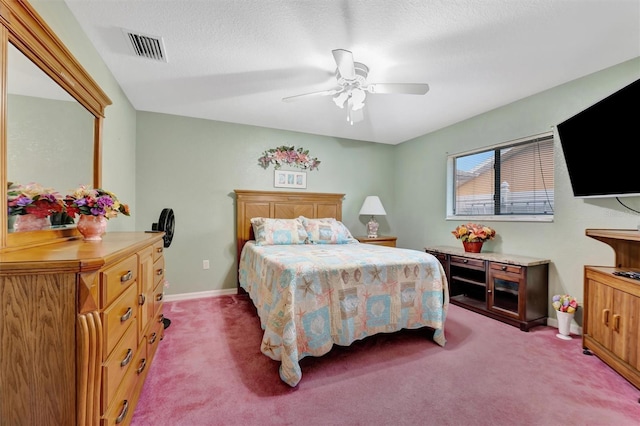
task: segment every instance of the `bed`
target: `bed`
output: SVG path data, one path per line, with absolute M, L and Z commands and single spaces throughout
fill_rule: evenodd
M 448 286 L 442 266 L 434 256 L 422 251 L 358 243 L 342 223 L 342 201 L 345 194 L 308 193 L 235 190 L 236 196 L 238 259 L 238 291 L 247 293 L 255 306 L 264 332 L 260 352 L 280 363 L 279 371 L 281 380 L 293 387 L 297 386 L 303 376 L 299 362 L 304 357 L 325 355 L 335 345 L 345 346 L 371 335 L 426 327 L 433 330 L 433 342 L 445 346 L 444 326 L 449 302 Z

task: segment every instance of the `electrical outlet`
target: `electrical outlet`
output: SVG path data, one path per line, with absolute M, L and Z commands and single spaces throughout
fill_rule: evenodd
M 203 260 L 203 269 L 207 270 L 208 269 L 210 268 L 209 260 Z

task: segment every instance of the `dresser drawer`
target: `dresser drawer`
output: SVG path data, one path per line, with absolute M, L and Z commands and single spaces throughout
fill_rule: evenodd
M 102 271 L 102 308 L 106 307 L 115 299 L 127 288 L 136 281 L 138 273 L 138 255 L 133 255 Z
M 524 269 L 522 266 L 492 262 L 490 264 L 490 269 L 493 271 L 498 271 L 510 274 L 514 274 L 520 276 L 523 274 Z
M 458 266 L 485 271 L 485 261 L 478 259 L 474 259 L 456 256 L 452 255 L 450 258 L 450 264 L 453 266 Z
M 103 365 L 103 392 L 102 397 L 103 399 L 102 406 L 107 407 L 114 396 L 116 391 L 127 371 L 131 368 L 137 368 L 135 363 L 137 358 L 137 327 L 135 317 L 122 338 Z
M 153 307 L 154 305 L 153 312 L 156 317 L 161 311 L 163 305 L 164 293 L 164 283 L 160 281 L 156 286 L 154 290 L 153 297 Z
M 105 338 L 104 353 L 103 357 L 107 358 L 115 346 L 128 328 L 131 323 L 135 322 L 137 315 L 137 286 L 130 286 L 118 299 L 102 313 L 102 320 Z
M 164 257 L 161 257 L 155 261 L 153 266 L 154 286 L 155 287 L 157 287 L 159 283 L 163 282 L 164 281 L 165 273 L 165 266 Z
M 438 259 L 439 262 L 444 266 L 446 263 L 447 258 L 445 257 L 448 256 L 444 253 L 442 253 L 427 251 L 427 253 L 431 254 Z
M 160 240 L 153 245 L 153 257 L 154 261 L 158 260 L 159 258 L 163 256 L 164 246 L 164 240 Z
M 147 356 L 151 361 L 158 347 L 159 343 L 164 337 L 164 325 L 162 321 L 162 314 L 157 314 L 154 318 L 154 320 L 149 328 L 148 334 L 146 339 L 147 347 Z
M 132 419 L 135 408 L 136 401 L 133 400 L 134 391 L 137 384 L 138 374 L 127 374 L 124 378 L 117 390 L 114 398 L 103 411 L 101 426 L 129 425 Z

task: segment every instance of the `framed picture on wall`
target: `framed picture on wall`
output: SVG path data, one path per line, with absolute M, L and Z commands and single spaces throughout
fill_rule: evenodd
M 289 171 L 275 170 L 274 175 L 274 187 L 289 188 L 306 189 L 307 185 L 306 180 L 306 172 L 298 171 Z

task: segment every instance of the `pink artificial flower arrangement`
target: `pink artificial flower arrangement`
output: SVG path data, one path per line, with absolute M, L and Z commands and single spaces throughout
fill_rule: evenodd
M 561 295 L 554 295 L 552 299 L 552 305 L 556 311 L 571 313 L 575 313 L 579 306 L 577 300 L 573 297 L 567 294 Z
M 64 200 L 66 207 L 66 212 L 72 219 L 77 215 L 103 216 L 109 219 L 115 217 L 120 213 L 129 217 L 130 213 L 129 206 L 120 202 L 114 193 L 98 188 L 94 189 L 88 186 L 83 185 L 78 188 L 71 194 L 66 196 Z
M 490 227 L 478 224 L 472 223 L 468 223 L 465 225 L 461 225 L 457 227 L 452 233 L 456 238 L 461 240 L 464 242 L 484 242 L 488 240 L 494 239 L 496 235 L 496 231 Z
M 279 169 L 284 164 L 307 170 L 312 170 L 317 169 L 320 162 L 318 159 L 309 155 L 309 151 L 300 147 L 296 149 L 294 146 L 281 146 L 276 148 L 270 149 L 264 152 L 262 157 L 258 159 L 259 162 L 262 167 L 267 168 L 270 164 L 274 164 L 275 169 Z
M 51 188 L 45 188 L 39 184 L 35 183 L 30 183 L 26 185 L 18 185 L 8 189 L 8 215 L 12 216 L 32 214 L 39 218 L 47 218 L 53 214 L 62 212 L 64 208 L 61 195 Z

